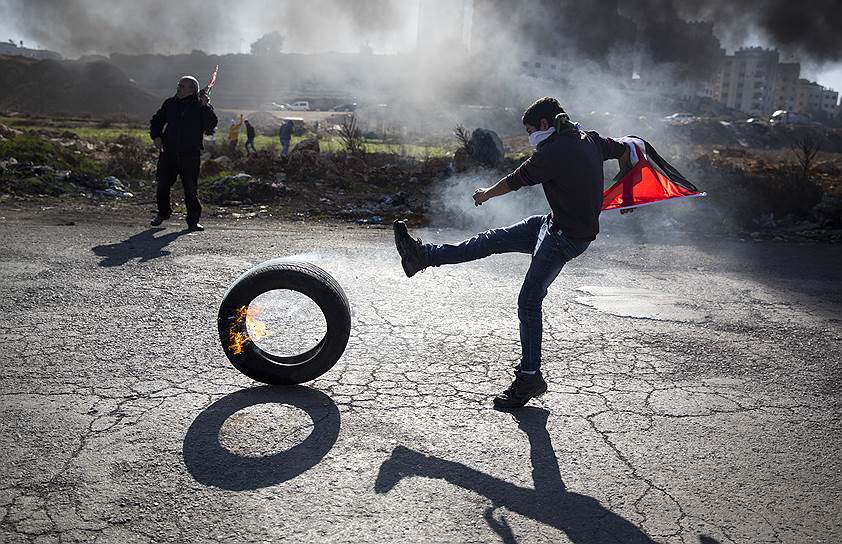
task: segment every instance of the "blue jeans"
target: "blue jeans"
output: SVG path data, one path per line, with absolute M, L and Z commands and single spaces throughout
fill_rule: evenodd
M 518 310 L 520 337 L 522 352 L 520 367 L 521 371 L 538 371 L 541 362 L 542 322 L 542 304 L 549 286 L 559 274 L 564 264 L 582 254 L 591 243 L 571 241 L 560 231 L 553 231 L 549 216 L 531 216 L 512 226 L 485 231 L 456 245 L 424 245 L 428 262 L 433 266 L 460 263 L 479 259 L 495 254 L 514 252 L 532 254 L 531 262 L 518 297 Z
M 289 150 L 290 140 L 281 140 L 282 150 L 282 154 L 284 157 L 288 156 Z

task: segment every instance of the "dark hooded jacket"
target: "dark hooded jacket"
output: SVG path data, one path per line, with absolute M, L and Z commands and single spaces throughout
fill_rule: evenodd
M 522 187 L 541 184 L 551 209 L 554 228 L 562 230 L 572 241 L 593 241 L 600 229 L 598 220 L 602 206 L 603 194 L 603 161 L 621 158 L 626 148 L 624 144 L 610 138 L 603 138 L 596 132 L 573 129 L 554 134 L 538 145 L 536 152 L 513 172 L 504 178 L 510 189 L 516 191 Z
M 203 148 L 203 134 L 212 134 L 217 124 L 218 120 L 211 105 L 201 106 L 197 93 L 181 99 L 175 96 L 168 98 L 152 118 L 150 122 L 150 134 L 151 138 L 162 137 L 164 153 L 181 156 L 188 155 L 198 155 Z

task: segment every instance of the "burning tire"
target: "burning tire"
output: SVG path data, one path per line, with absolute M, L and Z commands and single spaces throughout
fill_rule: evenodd
M 258 265 L 244 273 L 229 289 L 222 301 L 218 316 L 218 327 L 220 340 L 227 357 L 237 369 L 254 380 L 273 385 L 286 385 L 302 383 L 317 378 L 332 368 L 342 355 L 349 339 L 351 322 L 349 303 L 342 289 L 333 277 L 319 267 L 308 263 L 271 260 Z M 326 330 L 324 336 L 314 347 L 300 354 L 291 356 L 279 356 L 263 349 L 256 344 L 249 329 L 249 305 L 259 296 L 273 290 L 291 290 L 306 296 L 316 304 L 325 318 Z

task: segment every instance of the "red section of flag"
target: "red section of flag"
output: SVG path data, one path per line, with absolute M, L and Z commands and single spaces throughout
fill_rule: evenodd
M 669 199 L 692 196 L 702 196 L 703 193 L 682 187 L 674 182 L 657 168 L 652 165 L 639 146 L 635 146 L 637 150 L 638 160 L 622 177 L 605 190 L 604 193 L 602 209 L 606 210 L 631 208 Z
M 205 89 L 208 94 L 215 84 L 217 78 L 217 74 L 219 69 L 219 65 L 216 65 L 208 84 L 207 85 Z

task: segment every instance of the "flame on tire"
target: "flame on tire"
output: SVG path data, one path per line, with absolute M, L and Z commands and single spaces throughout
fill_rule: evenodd
M 244 350 L 246 343 L 261 339 L 271 335 L 267 328 L 266 324 L 258 319 L 263 310 L 260 306 L 242 306 L 236 310 L 232 323 L 229 328 L 229 349 L 233 354 L 237 355 L 241 354 Z

